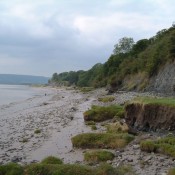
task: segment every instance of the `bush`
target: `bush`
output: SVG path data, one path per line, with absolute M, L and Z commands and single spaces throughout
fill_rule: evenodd
M 84 155 L 84 160 L 90 163 L 94 163 L 103 162 L 108 160 L 112 160 L 114 158 L 114 154 L 108 151 L 101 150 L 98 150 L 94 151 L 86 152 Z
M 156 150 L 156 144 L 152 141 L 150 140 L 146 140 L 148 141 L 144 141 L 140 143 L 140 148 L 142 151 L 151 152 L 155 152 Z
M 62 164 L 63 163 L 61 159 L 60 159 L 56 157 L 50 156 L 46 158 L 41 161 L 42 164 Z
M 106 106 L 108 107 L 100 106 L 91 106 L 93 107 L 89 110 L 85 112 L 84 113 L 84 120 L 87 121 L 92 121 L 99 122 L 104 121 L 110 119 L 111 119 L 115 116 L 121 117 L 120 118 L 124 116 L 124 110 L 122 106 L 117 105 L 113 105 L 111 106 Z
M 125 134 L 121 134 L 105 133 L 84 133 L 73 137 L 71 140 L 74 147 L 83 148 L 115 148 L 113 149 L 117 148 L 121 148 L 125 147 L 128 143 L 134 139 L 134 136 L 124 133 Z

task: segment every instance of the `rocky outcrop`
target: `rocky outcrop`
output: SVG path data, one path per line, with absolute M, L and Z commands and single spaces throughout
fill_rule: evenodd
M 141 130 L 145 131 L 161 129 L 166 130 L 175 130 L 175 107 L 169 106 L 155 105 L 151 104 L 147 104 L 131 103 L 133 104 L 128 104 L 125 108 L 125 113 L 126 123 L 130 126 L 139 130 Z
M 150 81 L 149 85 L 147 89 L 149 91 L 154 91 L 162 93 L 166 93 L 175 95 L 175 62 L 171 63 L 169 63 L 164 66 L 164 67 L 160 69 L 159 73 L 154 77 L 151 78 Z

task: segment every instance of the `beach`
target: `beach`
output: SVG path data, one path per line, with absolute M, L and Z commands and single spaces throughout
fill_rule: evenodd
M 71 88 L 41 88 L 42 93 L 43 95 L 36 96 L 23 101 L 0 106 L 0 149 L 0 164 L 5 164 L 9 162 L 16 162 L 23 165 L 39 162 L 46 157 L 51 155 L 62 159 L 64 163 L 71 163 L 86 164 L 83 159 L 83 153 L 87 150 L 81 149 L 76 149 L 72 147 L 71 138 L 77 134 L 91 132 L 105 132 L 106 128 L 99 123 L 96 124 L 97 130 L 92 130 L 90 126 L 85 125 L 83 117 L 83 113 L 93 105 L 98 105 L 123 104 L 127 101 L 139 96 L 152 96 L 152 93 L 122 92 L 114 93 L 115 101 L 108 103 L 103 103 L 98 101 L 98 98 L 107 94 L 106 89 L 97 89 L 88 93 L 82 93 L 81 91 Z M 113 161 L 107 162 L 116 167 L 122 164 L 130 164 L 138 174 L 146 174 L 155 175 L 156 173 L 160 174 L 165 172 L 175 164 L 174 159 L 164 155 L 142 152 L 139 147 L 139 141 L 144 139 L 155 138 L 157 134 L 151 133 L 143 133 L 122 150 L 110 150 L 115 154 L 115 158 Z M 140 162 L 144 162 L 144 167 L 142 167 Z

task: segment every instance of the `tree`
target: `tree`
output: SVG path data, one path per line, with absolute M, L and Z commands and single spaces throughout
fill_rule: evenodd
M 126 37 L 122 37 L 124 38 L 119 39 L 119 43 L 114 46 L 115 47 L 113 53 L 114 51 L 114 55 L 116 55 L 122 53 L 126 53 L 130 52 L 134 44 L 134 42 L 133 38 Z

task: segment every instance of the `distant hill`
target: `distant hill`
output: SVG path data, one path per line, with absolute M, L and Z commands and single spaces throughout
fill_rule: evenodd
M 48 79 L 50 78 L 47 77 L 39 76 L 23 75 L 7 74 L 0 74 L 0 84 L 46 84 L 48 83 Z

